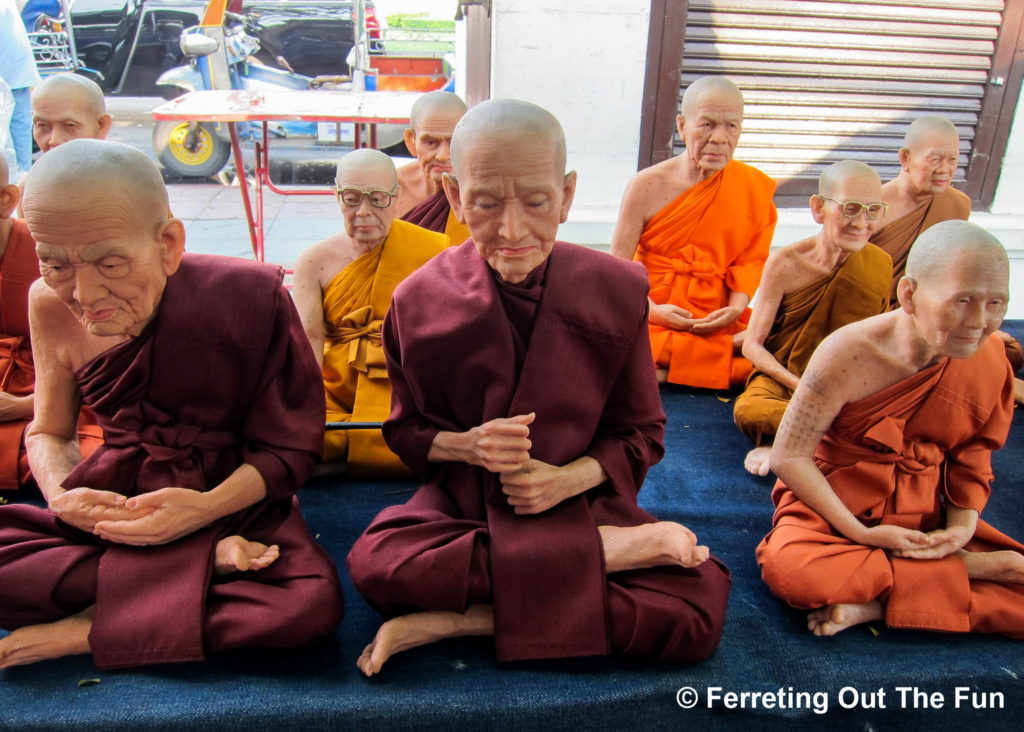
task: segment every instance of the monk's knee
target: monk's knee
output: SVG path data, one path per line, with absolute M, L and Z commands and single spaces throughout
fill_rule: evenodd
M 795 608 L 812 609 L 839 602 L 862 602 L 867 600 L 850 594 L 854 581 L 854 576 L 862 563 L 855 558 L 851 563 L 848 551 L 845 556 L 830 553 L 828 545 L 823 544 L 813 545 L 803 542 L 788 544 L 778 542 L 777 546 L 772 543 L 758 547 L 757 558 L 761 568 L 762 578 L 773 594 Z

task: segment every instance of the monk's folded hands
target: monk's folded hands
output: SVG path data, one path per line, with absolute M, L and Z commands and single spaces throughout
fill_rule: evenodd
M 140 514 L 125 507 L 126 497 L 117 493 L 85 487 L 79 487 L 69 490 L 61 490 L 49 498 L 48 505 L 53 514 L 62 521 L 80 530 L 92 533 L 99 521 L 112 521 L 129 519 Z
M 130 498 L 125 505 L 132 515 L 116 520 L 97 521 L 94 532 L 104 540 L 133 545 L 153 545 L 164 544 L 192 533 L 212 522 L 215 518 L 210 509 L 210 494 L 183 488 L 169 487 Z

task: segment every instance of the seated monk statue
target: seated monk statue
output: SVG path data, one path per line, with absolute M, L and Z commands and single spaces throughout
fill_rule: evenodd
M 929 228 L 912 247 L 897 291 L 901 308 L 845 326 L 826 338 L 812 356 L 782 420 L 770 460 L 779 480 L 774 490 L 774 528 L 756 550 L 763 578 L 775 595 L 797 608 L 810 609 L 807 626 L 815 635 L 832 635 L 860 622 L 881 621 L 892 627 L 943 631 L 995 633 L 1024 637 L 1024 546 L 979 519 L 992 483 L 991 451 L 1004 445 L 1012 418 L 1012 376 L 996 332 L 1007 308 L 1009 266 L 1002 244 L 975 224 L 949 220 Z
M 828 166 L 819 178 L 819 192 L 808 200 L 815 222 L 823 226 L 816 234 L 772 252 L 767 262 L 742 348 L 755 369 L 744 390 L 734 403 L 734 419 L 737 425 L 756 445 L 746 456 L 744 467 L 754 475 L 768 475 L 771 445 L 784 412 L 813 351 L 825 336 L 842 326 L 888 310 L 888 291 L 892 266 L 890 257 L 867 240 L 886 212 L 886 206 L 881 201 L 881 182 L 876 172 L 864 163 L 847 160 Z
M 743 100 L 740 91 L 725 77 L 703 77 L 693 82 L 685 91 L 676 125 L 686 148 L 680 155 L 638 172 L 626 187 L 611 245 L 612 254 L 644 263 L 650 280 L 650 338 L 659 381 L 719 390 L 744 383 L 752 368 L 739 353 L 748 304 L 758 287 L 778 216 L 772 199 L 776 184 L 759 170 L 732 159 L 743 121 Z
M 398 180 L 401 186 L 398 208 L 402 219 L 434 231 L 446 234 L 454 245 L 462 244 L 469 236 L 469 231 L 454 215 L 442 184 L 442 175 L 451 172 L 450 144 L 453 130 L 466 111 L 466 105 L 457 95 L 444 91 L 436 91 L 421 95 L 413 105 L 410 116 L 410 127 L 404 131 L 405 146 L 416 159 L 398 168 Z
M 233 648 L 302 645 L 328 634 L 342 618 L 341 590 L 333 562 L 308 534 L 294 494 L 310 473 L 321 448 L 324 405 L 316 364 L 278 267 L 231 258 L 186 254 L 183 222 L 168 216 L 168 200 L 158 167 L 136 148 L 111 142 L 79 138 L 44 154 L 26 177 L 24 206 L 43 274 L 30 291 L 31 332 L 37 367 L 36 411 L 25 438 L 31 466 L 47 506 L 0 505 L 0 627 L 14 631 L 0 640 L 0 668 L 85 652 L 102 669 L 202 660 L 207 653 Z M 80 401 L 90 405 L 103 428 L 106 441 L 86 460 L 80 456 L 74 430 Z
M 17 490 L 31 480 L 31 475 L 23 440 L 24 431 L 33 416 L 35 374 L 29 327 L 29 288 L 40 276 L 34 241 L 24 220 L 13 217 L 20 200 L 20 188 L 9 181 L 9 171 L 7 161 L 0 155 L 0 490 Z M 87 408 L 80 411 L 78 430 L 79 446 L 84 456 L 92 453 L 102 440 L 101 431 Z
M 443 178 L 454 212 L 470 228 L 472 239 L 439 254 L 397 287 L 382 332 L 393 392 L 392 412 L 383 429 L 389 445 L 427 481 L 406 504 L 384 508 L 354 545 L 346 561 L 355 586 L 374 608 L 389 616 L 357 662 L 363 673 L 373 675 L 397 652 L 452 636 L 492 635 L 500 661 L 621 653 L 654 658 L 695 661 L 709 656 L 720 638 L 730 585 L 729 571 L 682 524 L 659 521 L 637 506 L 637 495 L 649 467 L 663 456 L 664 415 L 650 357 L 647 329 L 647 281 L 640 267 L 586 248 L 555 241 L 558 225 L 566 220 L 576 187 L 576 173 L 565 173 L 566 151 L 562 128 L 549 112 L 526 102 L 499 98 L 473 107 L 459 123 L 452 139 L 454 173 Z
M 359 149 L 346 154 L 337 165 L 336 192 L 344 221 L 344 231 L 316 243 L 301 253 L 296 265 L 293 286 L 294 299 L 315 356 L 321 365 L 329 422 L 382 422 L 390 412 L 391 393 L 381 343 L 380 328 L 396 285 L 433 256 L 450 245 L 446 236 L 394 218 L 398 192 L 395 167 L 388 155 L 373 149 Z M 328 470 L 343 468 L 353 474 L 410 475 L 410 471 L 386 445 L 379 429 L 326 430 L 322 454 Z

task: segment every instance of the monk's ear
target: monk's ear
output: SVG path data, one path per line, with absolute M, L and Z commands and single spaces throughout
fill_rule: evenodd
M 412 157 L 417 157 L 415 141 L 415 134 L 412 128 L 406 128 L 403 134 L 405 145 L 407 149 Z
M 465 215 L 460 196 L 460 191 L 457 178 L 452 174 L 447 172 L 442 174 L 442 186 L 448 199 L 452 212 L 461 224 L 466 225 Z
M 161 249 L 160 254 L 165 275 L 170 276 L 176 272 L 180 264 L 185 248 L 185 230 L 182 220 L 175 218 L 168 218 L 159 225 L 156 237 Z
M 565 223 L 573 200 L 577 182 L 577 175 L 576 171 L 570 171 L 564 176 L 562 192 L 563 196 L 560 214 L 560 223 Z
M 678 131 L 680 138 L 684 139 L 684 129 L 685 119 L 682 114 L 678 114 L 676 118 L 677 131 Z
M 897 284 L 897 294 L 898 300 L 904 312 L 913 315 L 915 311 L 915 306 L 913 301 L 913 297 L 917 289 L 917 284 L 914 280 L 907 276 L 902 276 Z
M 112 125 L 112 119 L 111 115 L 105 113 L 98 118 L 99 128 L 98 139 L 106 139 Z
M 0 187 L 0 219 L 4 219 L 11 218 L 19 203 L 21 196 L 21 190 L 16 184 L 7 184 Z
M 809 197 L 809 205 L 815 222 L 819 224 L 824 224 L 824 207 L 825 199 L 819 194 L 814 194 Z
M 900 163 L 903 170 L 907 170 L 909 165 L 910 155 L 910 150 L 906 147 L 900 147 L 898 154 Z

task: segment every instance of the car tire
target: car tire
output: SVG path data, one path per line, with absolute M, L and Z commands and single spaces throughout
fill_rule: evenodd
M 212 177 L 221 171 L 230 156 L 230 144 L 217 134 L 215 123 L 199 122 L 193 149 L 189 149 L 187 142 L 190 123 L 174 121 L 160 121 L 153 128 L 153 147 L 159 161 L 168 171 L 183 177 Z

